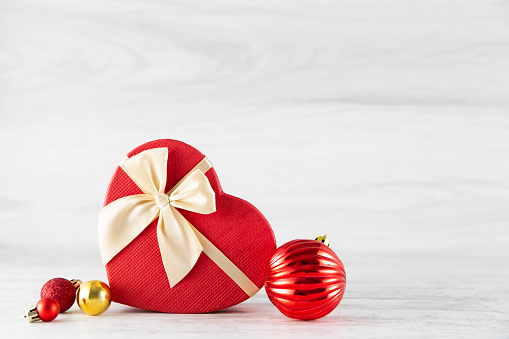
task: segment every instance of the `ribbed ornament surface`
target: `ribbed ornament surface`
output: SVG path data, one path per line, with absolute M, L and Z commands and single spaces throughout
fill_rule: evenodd
M 346 281 L 344 266 L 335 253 L 327 246 L 317 240 L 294 240 L 285 244 L 278 249 L 270 261 L 266 271 L 265 289 L 272 303 L 285 315 L 291 318 L 307 320 L 318 319 L 332 312 L 340 302 L 344 293 Z

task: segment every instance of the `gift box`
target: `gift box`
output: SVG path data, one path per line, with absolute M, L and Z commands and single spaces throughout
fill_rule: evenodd
M 148 142 L 129 152 L 116 169 L 107 190 L 104 206 L 99 215 L 99 240 L 102 259 L 105 266 L 112 295 L 112 301 L 148 310 L 176 313 L 198 313 L 215 311 L 238 304 L 252 296 L 263 286 L 265 269 L 276 248 L 273 231 L 264 216 L 250 203 L 222 191 L 217 175 L 208 158 L 194 148 L 180 141 L 166 139 Z

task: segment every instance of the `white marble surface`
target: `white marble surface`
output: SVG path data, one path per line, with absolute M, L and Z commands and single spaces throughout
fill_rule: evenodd
M 509 338 L 509 105 L 509 3 L 502 1 L 178 1 L 84 1 L 0 0 L 0 311 L 1 337 L 135 337 L 152 336 L 272 337 L 411 338 L 446 337 Z M 268 301 L 263 291 L 250 301 L 222 312 L 200 315 L 157 314 L 115 305 L 101 317 L 88 317 L 75 307 L 52 323 L 28 324 L 18 318 L 26 307 L 36 302 L 41 284 L 54 276 L 106 279 L 99 257 L 96 232 L 97 214 L 116 163 L 134 146 L 156 138 L 178 138 L 200 149 L 213 161 L 225 191 L 253 202 L 272 223 L 279 245 L 294 238 L 309 238 L 327 232 L 347 271 L 347 289 L 341 305 L 329 316 L 311 323 L 285 319 Z

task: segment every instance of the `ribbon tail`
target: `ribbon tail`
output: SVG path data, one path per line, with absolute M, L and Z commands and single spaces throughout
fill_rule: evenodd
M 170 287 L 174 287 L 179 282 L 189 273 L 196 263 L 203 249 L 202 245 L 189 225 L 188 221 L 172 206 L 168 205 L 161 209 L 157 229 L 157 237 L 163 264 L 169 281 Z
M 117 254 L 133 240 L 156 218 L 159 213 L 159 208 L 155 205 L 153 196 L 145 194 L 137 195 L 127 196 L 114 201 L 103 208 L 99 214 L 98 230 L 100 251 L 104 266 Z
M 261 289 L 255 284 L 227 257 L 211 242 L 204 236 L 190 223 L 191 228 L 192 228 L 203 247 L 203 252 L 220 268 L 251 298 L 253 296 Z

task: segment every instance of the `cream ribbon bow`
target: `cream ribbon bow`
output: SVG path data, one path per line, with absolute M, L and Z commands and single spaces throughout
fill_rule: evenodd
M 175 208 L 179 208 L 202 214 L 209 214 L 215 212 L 215 194 L 206 176 L 198 168 L 192 171 L 168 193 L 164 192 L 166 185 L 168 152 L 168 148 L 154 148 L 142 152 L 124 161 L 120 166 L 144 193 L 142 194 L 123 197 L 110 203 L 101 210 L 99 217 L 99 241 L 102 259 L 104 266 L 117 254 L 143 231 L 158 216 L 157 237 L 163 264 L 171 287 L 174 286 L 186 276 L 195 264 L 203 250 L 203 246 L 199 239 L 204 238 Z

